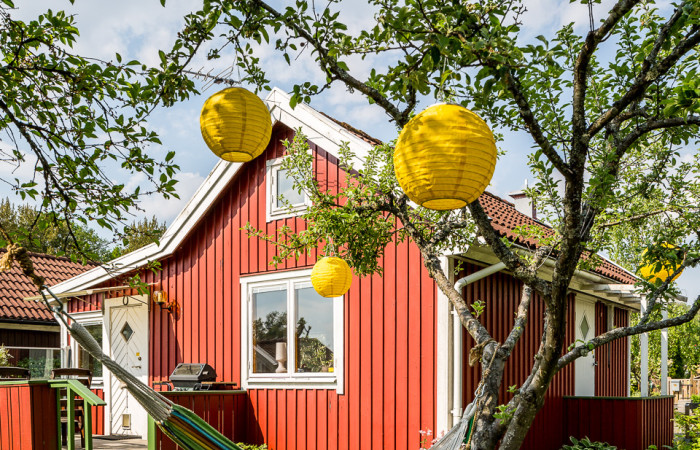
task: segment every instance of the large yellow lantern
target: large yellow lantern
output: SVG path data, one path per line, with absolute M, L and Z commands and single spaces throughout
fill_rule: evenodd
M 349 290 L 352 279 L 352 271 L 348 265 L 343 259 L 336 257 L 324 257 L 317 261 L 312 270 L 311 275 L 311 281 L 314 288 L 319 295 L 329 298 L 342 296 Z
M 271 123 L 269 110 L 264 102 L 253 93 L 243 88 L 231 87 L 218 92 L 213 95 L 205 102 L 200 115 L 200 126 L 203 137 L 207 145 L 216 155 L 225 160 L 235 162 L 245 162 L 250 161 L 260 155 L 266 148 L 271 136 Z
M 642 266 L 639 270 L 640 276 L 651 283 L 664 282 L 682 265 L 683 257 L 678 260 L 670 260 L 655 262 Z M 681 250 L 677 247 L 667 243 L 662 243 L 663 248 Z M 671 281 L 675 281 L 682 274 L 682 270 L 676 276 L 671 279 Z M 644 256 L 647 252 L 646 250 L 643 253 Z M 656 270 L 658 269 L 660 264 L 660 270 Z
M 489 127 L 479 116 L 463 107 L 455 104 L 437 104 L 426 109 L 409 121 L 400 133 L 394 154 L 395 173 L 402 189 L 411 200 L 424 207 L 436 210 L 446 210 L 462 208 L 477 199 L 484 191 L 490 182 L 495 168 L 497 152 L 493 135 Z

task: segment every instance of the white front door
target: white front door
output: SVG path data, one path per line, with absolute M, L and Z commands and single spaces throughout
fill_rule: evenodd
M 575 330 L 576 346 L 588 341 L 595 336 L 595 303 L 582 300 L 577 298 L 575 304 Z M 590 351 L 587 356 L 583 356 L 575 360 L 575 396 L 595 396 L 595 366 L 594 351 Z
M 105 300 L 106 315 L 109 319 L 108 335 L 109 339 L 109 355 L 115 362 L 135 376 L 144 383 L 148 383 L 148 309 L 146 296 L 132 296 Z M 124 384 L 110 373 L 105 387 L 109 390 L 108 399 L 110 417 L 109 421 L 111 434 L 141 436 L 145 439 L 147 435 L 147 413 L 126 389 Z

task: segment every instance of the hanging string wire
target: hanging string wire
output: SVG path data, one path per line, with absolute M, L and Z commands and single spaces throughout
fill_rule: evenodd
M 444 85 L 444 83 L 446 79 L 445 74 L 447 58 L 443 58 L 443 67 L 441 72 L 440 73 L 440 84 L 438 89 L 437 98 L 438 102 L 440 102 L 444 103 L 446 99 Z
M 336 256 L 336 252 L 334 242 L 329 234 L 328 236 L 327 234 L 327 239 L 328 245 L 326 246 L 330 249 L 329 254 L 329 256 L 334 257 Z

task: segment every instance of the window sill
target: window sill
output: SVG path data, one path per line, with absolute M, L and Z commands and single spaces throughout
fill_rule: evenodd
M 246 384 L 248 389 L 335 389 L 337 386 L 337 376 L 333 375 L 294 376 L 284 375 L 275 375 L 269 376 L 250 376 Z
M 308 204 L 302 204 L 294 206 L 290 209 L 284 208 L 277 208 L 269 212 L 266 218 L 266 222 L 270 222 L 283 219 L 299 217 L 308 210 Z

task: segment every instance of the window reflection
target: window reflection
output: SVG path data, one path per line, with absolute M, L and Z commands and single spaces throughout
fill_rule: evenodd
M 333 354 L 333 301 L 322 297 L 311 287 L 296 287 L 295 292 L 296 310 L 297 314 L 296 329 L 296 372 L 333 372 Z
M 93 378 L 102 377 L 103 373 L 102 367 L 102 363 L 97 360 L 81 347 L 79 347 L 78 356 L 78 368 L 91 369 Z M 102 348 L 102 325 L 88 325 L 84 327 L 98 343 Z
M 286 206 L 287 202 L 292 205 L 299 205 L 304 203 L 304 196 L 302 192 L 298 191 L 293 188 L 293 181 L 292 177 L 288 175 L 288 170 L 284 169 L 279 169 L 277 172 L 277 192 L 276 201 L 278 209 Z
M 274 373 L 286 372 L 287 316 L 286 297 L 288 292 L 282 287 L 259 289 L 253 292 L 252 304 L 253 358 L 253 373 Z

